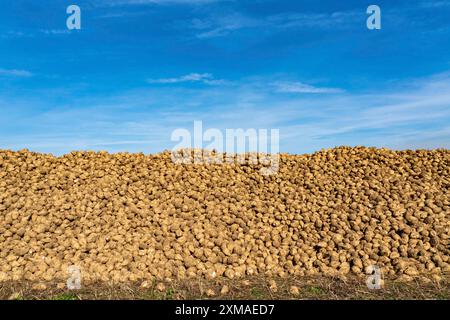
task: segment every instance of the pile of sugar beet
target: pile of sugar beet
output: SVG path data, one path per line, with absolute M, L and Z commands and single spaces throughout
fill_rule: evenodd
M 68 266 L 79 266 L 84 282 L 101 281 L 127 282 L 157 279 L 211 278 L 218 277 L 237 278 L 255 274 L 264 276 L 365 275 L 367 267 L 375 265 L 380 267 L 385 277 L 408 280 L 427 275 L 438 277 L 446 276 L 450 269 L 450 173 L 450 149 L 393 151 L 387 149 L 341 147 L 306 155 L 281 154 L 278 174 L 268 176 L 260 175 L 260 165 L 236 164 L 174 164 L 169 151 L 154 155 L 96 152 L 74 152 L 60 157 L 26 151 L 0 151 L 0 281 L 54 281 L 67 279 Z

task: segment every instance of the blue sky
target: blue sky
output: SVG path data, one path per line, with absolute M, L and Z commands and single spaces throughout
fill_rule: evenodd
M 313 1 L 158 0 L 116 0 L 66 1 L 0 0 L 0 149 L 23 149 L 61 154 L 76 150 L 99 150 L 153 153 L 172 148 L 176 143 L 170 140 L 171 132 L 177 128 L 192 129 L 194 120 L 202 120 L 204 128 L 233 128 L 280 129 L 280 151 L 292 153 L 305 153 L 341 145 L 389 147 L 395 149 L 450 148 L 450 0 L 424 1 Z M 382 30 L 366 29 L 366 9 L 371 4 L 379 5 L 382 11 Z M 81 9 L 82 30 L 67 30 L 66 7 L 76 3 Z

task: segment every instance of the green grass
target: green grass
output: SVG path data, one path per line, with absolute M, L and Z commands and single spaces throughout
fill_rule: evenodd
M 54 297 L 53 296 L 53 300 L 78 300 L 78 297 L 76 295 L 69 293 L 64 293 L 59 295 L 58 295 Z
M 258 288 L 254 287 L 255 288 L 252 288 L 250 292 L 252 297 L 256 299 L 262 299 L 264 297 L 264 293 Z
M 22 295 L 17 293 L 18 294 L 14 294 L 11 299 L 12 300 L 24 300 L 23 296 Z
M 321 295 L 325 293 L 323 289 L 319 287 L 312 286 L 308 288 L 308 291 L 313 294 L 316 295 Z
M 443 294 L 438 294 L 437 297 L 438 300 L 450 300 L 450 294 L 446 293 L 441 293 Z
M 168 288 L 166 291 L 165 299 L 166 298 L 168 300 L 172 300 L 174 295 L 174 289 L 172 288 Z

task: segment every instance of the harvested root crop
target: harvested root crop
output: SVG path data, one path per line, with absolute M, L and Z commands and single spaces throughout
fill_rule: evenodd
M 438 275 L 449 272 L 450 202 L 450 150 L 391 151 L 386 149 L 341 147 L 308 155 L 281 155 L 278 174 L 268 176 L 260 175 L 258 164 L 174 164 L 169 151 L 154 155 L 98 152 L 75 152 L 59 157 L 25 151 L 0 151 L 0 281 L 10 280 L 49 281 L 67 279 L 68 266 L 77 266 L 81 269 L 83 281 L 115 281 L 120 282 L 197 277 L 211 278 L 220 277 L 236 278 L 258 274 L 276 275 L 363 274 L 368 266 L 378 265 L 386 276 L 399 277 L 404 275 L 413 277 L 425 274 Z

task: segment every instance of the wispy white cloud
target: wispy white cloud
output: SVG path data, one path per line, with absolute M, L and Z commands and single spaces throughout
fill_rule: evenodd
M 337 11 L 330 13 L 292 13 L 288 12 L 275 15 L 268 16 L 266 20 L 268 24 L 282 28 L 302 27 L 307 28 L 343 28 L 352 24 L 363 16 L 361 12 L 351 11 Z
M 149 12 L 145 10 L 133 11 L 128 11 L 125 9 L 121 10 L 123 11 L 118 12 L 114 12 L 102 14 L 94 17 L 96 19 L 108 19 L 121 18 L 128 17 L 126 18 L 134 17 L 145 16 Z
M 195 82 L 208 80 L 212 78 L 212 75 L 208 73 L 191 73 L 186 75 L 178 77 L 170 78 L 150 79 L 147 81 L 150 83 L 171 83 L 190 82 Z
M 264 25 L 263 24 L 263 21 L 253 18 L 244 15 L 240 13 L 231 14 L 215 16 L 205 19 L 200 19 L 196 18 L 191 21 L 191 28 L 201 31 L 197 33 L 197 38 L 211 38 L 225 36 L 234 31 L 246 28 L 252 28 Z
M 210 85 L 222 85 L 228 83 L 227 81 L 220 79 L 215 79 L 213 75 L 209 73 L 192 73 L 178 77 L 171 78 L 149 79 L 147 81 L 148 83 L 171 84 L 181 83 L 188 82 L 198 82 Z
M 274 15 L 270 15 L 263 17 L 251 17 L 238 12 L 221 14 L 216 14 L 203 19 L 196 18 L 191 21 L 191 28 L 201 31 L 196 34 L 197 38 L 209 38 L 222 37 L 244 29 L 254 29 L 256 28 L 270 30 L 277 30 L 291 28 L 304 28 L 327 29 L 346 28 L 362 17 L 361 12 L 349 11 L 341 11 L 343 12 L 323 13 L 298 13 L 288 12 Z
M 67 29 L 41 29 L 40 32 L 41 33 L 48 35 L 53 35 L 70 34 L 71 32 L 71 31 Z
M 28 36 L 28 35 L 21 31 L 17 31 L 9 30 L 11 31 L 7 31 L 0 34 L 0 38 L 7 39 L 23 38 Z
M 273 88 L 274 79 L 259 79 L 254 82 L 249 79 L 242 79 L 231 86 L 153 86 L 113 95 L 67 99 L 67 105 L 48 106 L 37 92 L 34 99 L 17 97 L 13 99 L 0 96 L 0 107 L 5 113 L 0 119 L 0 148 L 31 148 L 37 151 L 63 153 L 76 149 L 85 149 L 138 152 L 156 152 L 173 147 L 175 143 L 170 141 L 171 132 L 177 128 L 192 129 L 193 120 L 202 120 L 205 128 L 216 128 L 223 130 L 230 128 L 280 129 L 282 152 L 302 153 L 342 145 L 361 145 L 396 148 L 450 148 L 450 74 L 443 74 L 438 76 L 392 84 L 384 88 L 377 87 L 376 91 L 364 93 L 343 92 L 339 94 L 277 94 Z M 189 76 L 187 81 L 201 81 L 202 76 Z M 12 122 L 15 130 L 8 129 Z M 40 108 L 48 111 L 37 112 Z
M 66 35 L 71 33 L 71 31 L 67 29 L 41 29 L 37 30 L 17 31 L 8 31 L 4 33 L 0 34 L 0 38 L 7 39 L 28 38 L 33 38 L 41 36 Z
M 34 75 L 30 72 L 25 70 L 9 69 L 4 69 L 0 68 L 0 76 L 4 76 L 19 77 L 30 77 Z
M 450 1 L 446 0 L 442 0 L 440 1 L 425 1 L 421 3 L 421 6 L 424 8 L 435 8 L 450 7 Z
M 277 82 L 273 84 L 278 92 L 287 93 L 313 93 L 317 94 L 324 93 L 340 93 L 344 92 L 344 90 L 337 88 L 322 87 L 318 87 L 307 84 L 300 82 Z
M 101 6 L 116 6 L 139 5 L 149 5 L 153 4 L 158 5 L 172 5 L 176 4 L 189 5 L 195 5 L 212 3 L 222 1 L 227 1 L 225 0 L 101 0 L 96 3 Z

